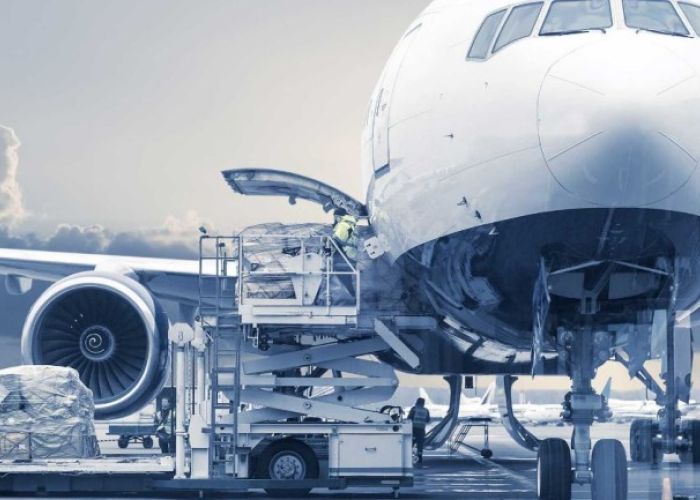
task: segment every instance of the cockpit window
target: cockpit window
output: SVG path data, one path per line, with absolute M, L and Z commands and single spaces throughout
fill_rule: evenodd
M 671 3 L 666 0 L 623 0 L 623 8 L 626 26 L 632 28 L 672 35 L 688 36 L 689 34 L 680 17 Z
M 494 52 L 515 41 L 529 36 L 532 32 L 543 4 L 544 3 L 538 3 L 527 4 L 514 7 L 506 20 L 496 41 L 493 51 Z
M 688 3 L 679 2 L 679 7 L 681 8 L 687 19 L 690 23 L 696 34 L 700 35 L 700 6 Z
M 475 37 L 467 57 L 470 59 L 485 59 L 487 56 L 492 42 L 501 23 L 501 21 L 506 11 L 502 10 L 492 14 L 485 18 Z
M 584 32 L 592 30 L 604 30 L 612 26 L 613 22 L 609 0 L 553 0 L 539 35 L 561 35 Z

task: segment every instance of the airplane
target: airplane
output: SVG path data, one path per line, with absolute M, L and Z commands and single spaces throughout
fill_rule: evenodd
M 512 406 L 513 412 L 516 418 L 521 422 L 537 426 L 550 425 L 555 425 L 560 426 L 564 425 L 561 416 L 563 408 L 562 404 L 540 403 L 542 404 L 528 402 L 514 403 Z M 609 401 L 612 384 L 612 379 L 610 376 L 599 393 L 610 410 L 611 414 L 600 412 L 604 420 L 609 420 L 613 414 Z
M 487 388 L 481 397 L 473 397 L 461 398 L 459 406 L 459 417 L 492 417 L 494 414 L 493 400 L 496 386 L 495 380 Z M 444 418 L 447 414 L 449 410 L 449 405 L 435 403 L 430 397 L 427 391 L 422 386 L 419 390 L 419 396 L 425 400 L 425 407 L 430 412 L 431 418 Z
M 362 138 L 363 203 L 318 180 L 280 171 L 251 168 L 224 171 L 223 176 L 236 193 L 313 200 L 327 210 L 339 209 L 368 221 L 359 258 L 366 260 L 361 278 L 376 288 L 371 303 L 361 304 L 368 336 L 373 334 L 372 318 L 390 318 L 397 313 L 421 318 L 420 327 L 390 322 L 395 334 L 420 360 L 411 364 L 389 349 L 380 359 L 401 371 L 422 375 L 497 374 L 506 395 L 506 427 L 517 442 L 537 451 L 538 497 L 569 499 L 572 482 L 590 485 L 593 499 L 627 498 L 627 462 L 621 442 L 604 438 L 591 447 L 590 427 L 605 405 L 590 385 L 599 365 L 618 358 L 663 401 L 664 412 L 653 428 L 640 428 L 633 438 L 637 446 L 700 461 L 700 421 L 677 419 L 678 401 L 688 402 L 693 348 L 690 332 L 700 300 L 700 178 L 698 172 L 700 117 L 700 4 L 695 0 L 435 0 L 410 25 L 392 53 L 372 95 Z M 9 293 L 27 293 L 33 280 L 55 282 L 33 305 L 21 334 L 25 362 L 73 365 L 96 395 L 96 414 L 103 418 L 132 412 L 153 397 L 167 370 L 167 322 L 191 320 L 196 312 L 198 262 L 11 250 L 0 250 L 0 267 Z M 561 417 L 575 428 L 573 463 L 566 439 L 535 439 L 513 415 L 510 393 L 516 376 L 567 375 L 573 383 Z M 651 356 L 665 359 L 664 388 L 651 382 L 643 365 Z
M 658 402 L 648 398 L 639 400 L 612 398 L 606 395 L 607 404 L 611 412 L 611 416 L 610 420 L 619 423 L 624 423 L 631 422 L 638 419 L 655 419 L 664 408 Z M 678 409 L 681 415 L 685 417 L 693 417 L 697 412 L 698 404 L 695 400 L 691 399 L 687 402 L 679 402 Z M 611 379 L 609 379 L 606 385 L 609 394 Z

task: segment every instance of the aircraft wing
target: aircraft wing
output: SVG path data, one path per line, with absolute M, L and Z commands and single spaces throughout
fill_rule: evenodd
M 97 270 L 110 271 L 125 274 L 133 272 L 138 278 L 140 282 L 159 298 L 188 303 L 196 303 L 198 298 L 199 260 L 186 260 L 71 253 L 8 249 L 0 249 L 0 275 L 5 275 L 5 287 L 9 294 L 22 294 L 30 290 L 32 280 L 55 282 L 65 277 L 79 272 Z

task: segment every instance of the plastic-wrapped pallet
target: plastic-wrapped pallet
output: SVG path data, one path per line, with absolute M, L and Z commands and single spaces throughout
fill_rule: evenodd
M 25 365 L 0 370 L 0 460 L 26 460 L 34 458 L 80 458 L 93 457 L 99 454 L 94 425 L 94 405 L 92 393 L 81 381 L 77 372 L 73 368 L 39 365 Z
M 285 275 L 288 269 L 287 262 L 297 256 L 303 244 L 307 252 L 315 252 L 323 255 L 324 250 L 322 237 L 332 235 L 332 226 L 314 223 L 288 225 L 277 223 L 268 223 L 248 227 L 241 233 L 243 237 L 244 253 L 247 260 L 245 264 L 257 276 L 246 280 L 245 286 L 246 297 L 261 299 L 289 299 L 294 298 L 294 290 L 289 277 Z

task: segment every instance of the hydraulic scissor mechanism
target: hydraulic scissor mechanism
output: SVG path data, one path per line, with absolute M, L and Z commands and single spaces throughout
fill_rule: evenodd
M 694 437 L 700 453 L 700 428 L 695 423 L 681 424 L 678 403 L 689 399 L 692 346 L 688 314 L 677 310 L 679 271 L 683 267 L 681 259 L 659 257 L 648 262 L 625 262 L 601 259 L 561 266 L 562 259 L 553 259 L 554 265 L 542 258 L 533 298 L 533 374 L 539 372 L 543 359 L 550 353 L 557 352 L 560 372 L 568 374 L 573 383 L 563 403 L 562 419 L 573 426 L 572 444 L 574 460 L 572 464 L 569 443 L 561 439 L 547 439 L 541 442 L 538 451 L 538 493 L 541 498 L 569 499 L 571 495 L 571 482 L 591 484 L 593 499 L 627 499 L 627 465 L 625 451 L 620 441 L 604 439 L 591 446 L 590 428 L 593 422 L 606 420 L 611 414 L 605 398 L 594 391 L 591 384 L 599 366 L 612 358 L 623 362 L 630 372 L 657 394 L 657 400 L 662 407 L 658 422 L 640 420 L 634 423 L 631 432 L 632 459 L 653 460 L 657 455 L 692 454 Z M 644 368 L 644 362 L 653 357 L 661 357 L 665 391 Z

